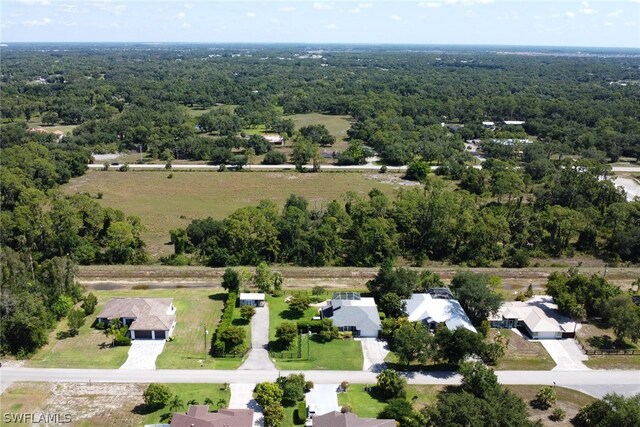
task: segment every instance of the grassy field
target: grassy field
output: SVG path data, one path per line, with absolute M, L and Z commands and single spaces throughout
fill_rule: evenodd
M 577 339 L 583 347 L 589 350 L 601 350 L 614 348 L 615 336 L 613 329 L 594 321 L 590 323 L 584 323 L 577 331 Z M 640 369 L 640 346 L 636 343 L 627 342 L 627 350 L 636 350 L 636 354 L 630 355 L 589 355 L 589 359 L 583 363 L 593 369 Z
M 361 370 L 363 365 L 363 358 L 361 344 L 354 340 L 334 340 L 328 343 L 320 343 L 303 335 L 302 344 L 302 359 L 275 359 L 276 368 L 284 370 L 304 370 L 315 369 L 338 370 Z M 275 340 L 275 331 L 278 325 L 285 321 L 297 321 L 296 317 L 288 310 L 288 306 L 282 297 L 269 297 L 266 298 L 269 306 L 270 326 L 270 340 Z M 317 308 L 310 307 L 299 319 L 308 319 L 317 314 Z
M 241 173 L 195 172 L 173 172 L 173 179 L 168 179 L 166 172 L 114 172 L 88 171 L 85 175 L 73 179 L 62 187 L 66 194 L 87 193 L 94 195 L 101 191 L 104 198 L 98 201 L 104 206 L 123 210 L 126 214 L 140 216 L 146 229 L 142 236 L 153 256 L 173 253 L 173 248 L 167 244 L 169 240 L 169 230 L 180 227 L 186 227 L 192 219 L 211 217 L 222 219 L 241 207 L 257 205 L 261 199 L 270 199 L 282 207 L 290 194 L 302 195 L 308 199 L 311 208 L 320 207 L 334 200 L 339 200 L 348 190 L 364 196 L 373 188 L 378 188 L 390 197 L 398 186 L 368 179 L 370 175 L 363 173 L 333 173 L 303 174 L 292 172 L 245 172 Z
M 209 349 L 211 334 L 220 318 L 224 297 L 222 293 L 215 294 L 209 289 L 150 289 L 141 290 L 93 291 L 99 302 L 95 315 L 100 312 L 110 297 L 172 297 L 177 311 L 177 322 L 172 341 L 166 343 L 163 351 L 156 361 L 157 368 L 192 369 L 202 368 L 209 369 L 234 369 L 243 362 L 238 358 L 216 359 L 209 357 L 204 358 L 204 326 L 211 332 L 207 338 L 207 349 Z M 49 344 L 42 348 L 27 364 L 36 367 L 81 368 L 119 368 L 126 360 L 129 347 L 109 347 L 110 340 L 103 333 L 90 327 L 94 316 L 87 317 L 87 323 L 82 327 L 78 336 L 61 340 L 56 339 L 56 331 L 66 331 L 66 324 L 63 320 L 50 336 Z
M 509 341 L 505 355 L 494 368 L 497 370 L 550 370 L 556 366 L 555 362 L 539 342 L 530 342 L 508 329 L 501 329 L 500 331 Z M 490 334 L 495 334 L 497 330 L 492 330 Z
M 350 127 L 352 118 L 346 115 L 327 115 L 316 113 L 309 113 L 305 114 L 298 114 L 283 117 L 286 119 L 292 119 L 294 122 L 296 130 L 307 125 L 320 124 L 325 125 L 328 131 L 335 137 L 337 142 L 344 140 L 347 136 L 347 131 Z

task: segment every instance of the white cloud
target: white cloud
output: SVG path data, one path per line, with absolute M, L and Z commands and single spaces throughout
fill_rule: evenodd
M 613 26 L 613 23 L 611 22 L 605 22 L 604 25 L 607 26 Z
M 26 5 L 30 5 L 39 6 L 48 5 L 52 2 L 49 0 L 18 0 L 18 3 Z
M 391 19 L 395 21 L 400 21 L 401 19 L 401 17 L 397 15 L 393 14 L 395 15 L 391 15 Z
M 67 13 L 77 13 L 79 12 L 78 7 L 77 5 L 73 4 L 60 4 L 57 10 L 60 12 Z
M 615 9 L 617 10 L 611 12 L 607 14 L 607 16 L 612 17 L 619 17 L 622 12 L 623 11 L 619 9 Z
M 37 26 L 45 26 L 50 24 L 54 22 L 53 20 L 47 17 L 46 17 L 41 20 L 35 20 L 23 21 L 23 25 L 30 27 Z
M 595 9 L 591 8 L 588 2 L 582 2 L 581 5 L 581 9 L 580 7 L 579 12 L 587 15 L 591 15 L 595 13 Z
M 272 18 L 271 20 L 270 18 L 270 22 L 274 24 L 279 24 L 280 22 L 280 20 L 276 18 Z
M 189 3 L 186 3 L 182 6 L 186 9 L 191 9 L 193 8 L 193 4 Z
M 317 10 L 329 10 L 333 9 L 333 6 L 329 4 L 321 2 L 314 2 L 313 4 L 313 8 Z
M 358 3 L 358 8 L 363 9 L 372 8 L 373 6 L 373 4 L 369 2 L 365 3 Z
M 480 4 L 489 4 L 494 3 L 494 0 L 475 0 L 475 3 Z
M 20 17 L 24 15 L 25 14 L 21 12 L 18 12 L 14 13 L 10 13 L 9 16 L 13 18 Z
M 281 7 L 277 10 L 284 12 L 292 12 L 298 10 L 295 7 L 291 6 L 284 6 L 286 7 Z
M 442 6 L 442 4 L 443 3 L 430 1 L 431 2 L 421 2 L 418 4 L 420 7 L 431 8 L 438 8 Z
M 186 13 L 182 12 L 181 12 L 176 15 L 177 19 L 181 20 L 185 20 L 186 18 Z
M 564 15 L 564 16 L 569 18 L 573 18 L 575 17 L 575 13 L 573 12 L 566 12 Z
M 349 10 L 348 13 L 355 14 L 357 14 L 361 12 L 361 10 L 359 8 L 356 8 Z
M 246 16 L 251 18 L 256 17 L 256 14 L 253 12 L 248 12 L 247 11 Z
M 325 26 L 325 28 L 331 30 L 336 29 L 336 25 L 334 24 L 329 24 Z

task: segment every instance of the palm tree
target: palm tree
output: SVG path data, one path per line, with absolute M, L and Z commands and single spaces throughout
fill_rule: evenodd
M 180 399 L 178 395 L 174 395 L 173 399 L 171 400 L 169 405 L 171 412 L 181 409 L 184 405 L 183 401 Z
M 211 398 L 207 397 L 206 399 L 205 397 L 203 404 L 207 405 L 209 406 L 214 404 L 213 400 Z
M 187 402 L 188 405 L 199 405 L 199 402 L 197 400 L 193 399 L 192 399 Z

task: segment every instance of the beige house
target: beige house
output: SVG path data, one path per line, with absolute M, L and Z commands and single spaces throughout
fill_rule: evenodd
M 397 425 L 395 420 L 391 419 L 381 419 L 359 418 L 354 413 L 342 413 L 334 411 L 326 414 L 313 417 L 313 427 L 396 427 Z
M 107 303 L 103 310 L 96 318 L 96 322 L 108 322 L 115 319 L 119 319 L 123 324 L 129 326 L 129 334 L 131 339 L 168 339 L 172 334 L 176 324 L 175 308 L 172 303 L 173 299 L 169 298 L 112 298 Z

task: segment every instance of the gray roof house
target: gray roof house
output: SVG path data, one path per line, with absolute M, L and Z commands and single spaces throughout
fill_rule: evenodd
M 176 323 L 175 308 L 172 303 L 173 298 L 112 298 L 107 303 L 102 311 L 96 318 L 97 322 L 107 322 L 114 319 L 120 319 L 123 324 L 129 326 L 129 334 L 132 339 L 168 339 L 173 332 Z
M 396 427 L 396 421 L 392 419 L 381 419 L 359 418 L 354 413 L 342 413 L 334 411 L 326 414 L 313 417 L 313 427 Z
M 374 299 L 369 297 L 361 297 L 360 293 L 352 292 L 336 292 L 333 296 L 327 307 L 321 311 L 322 317 L 332 319 L 334 325 L 341 331 L 352 331 L 354 336 L 359 337 L 377 337 L 381 329 L 381 322 Z

